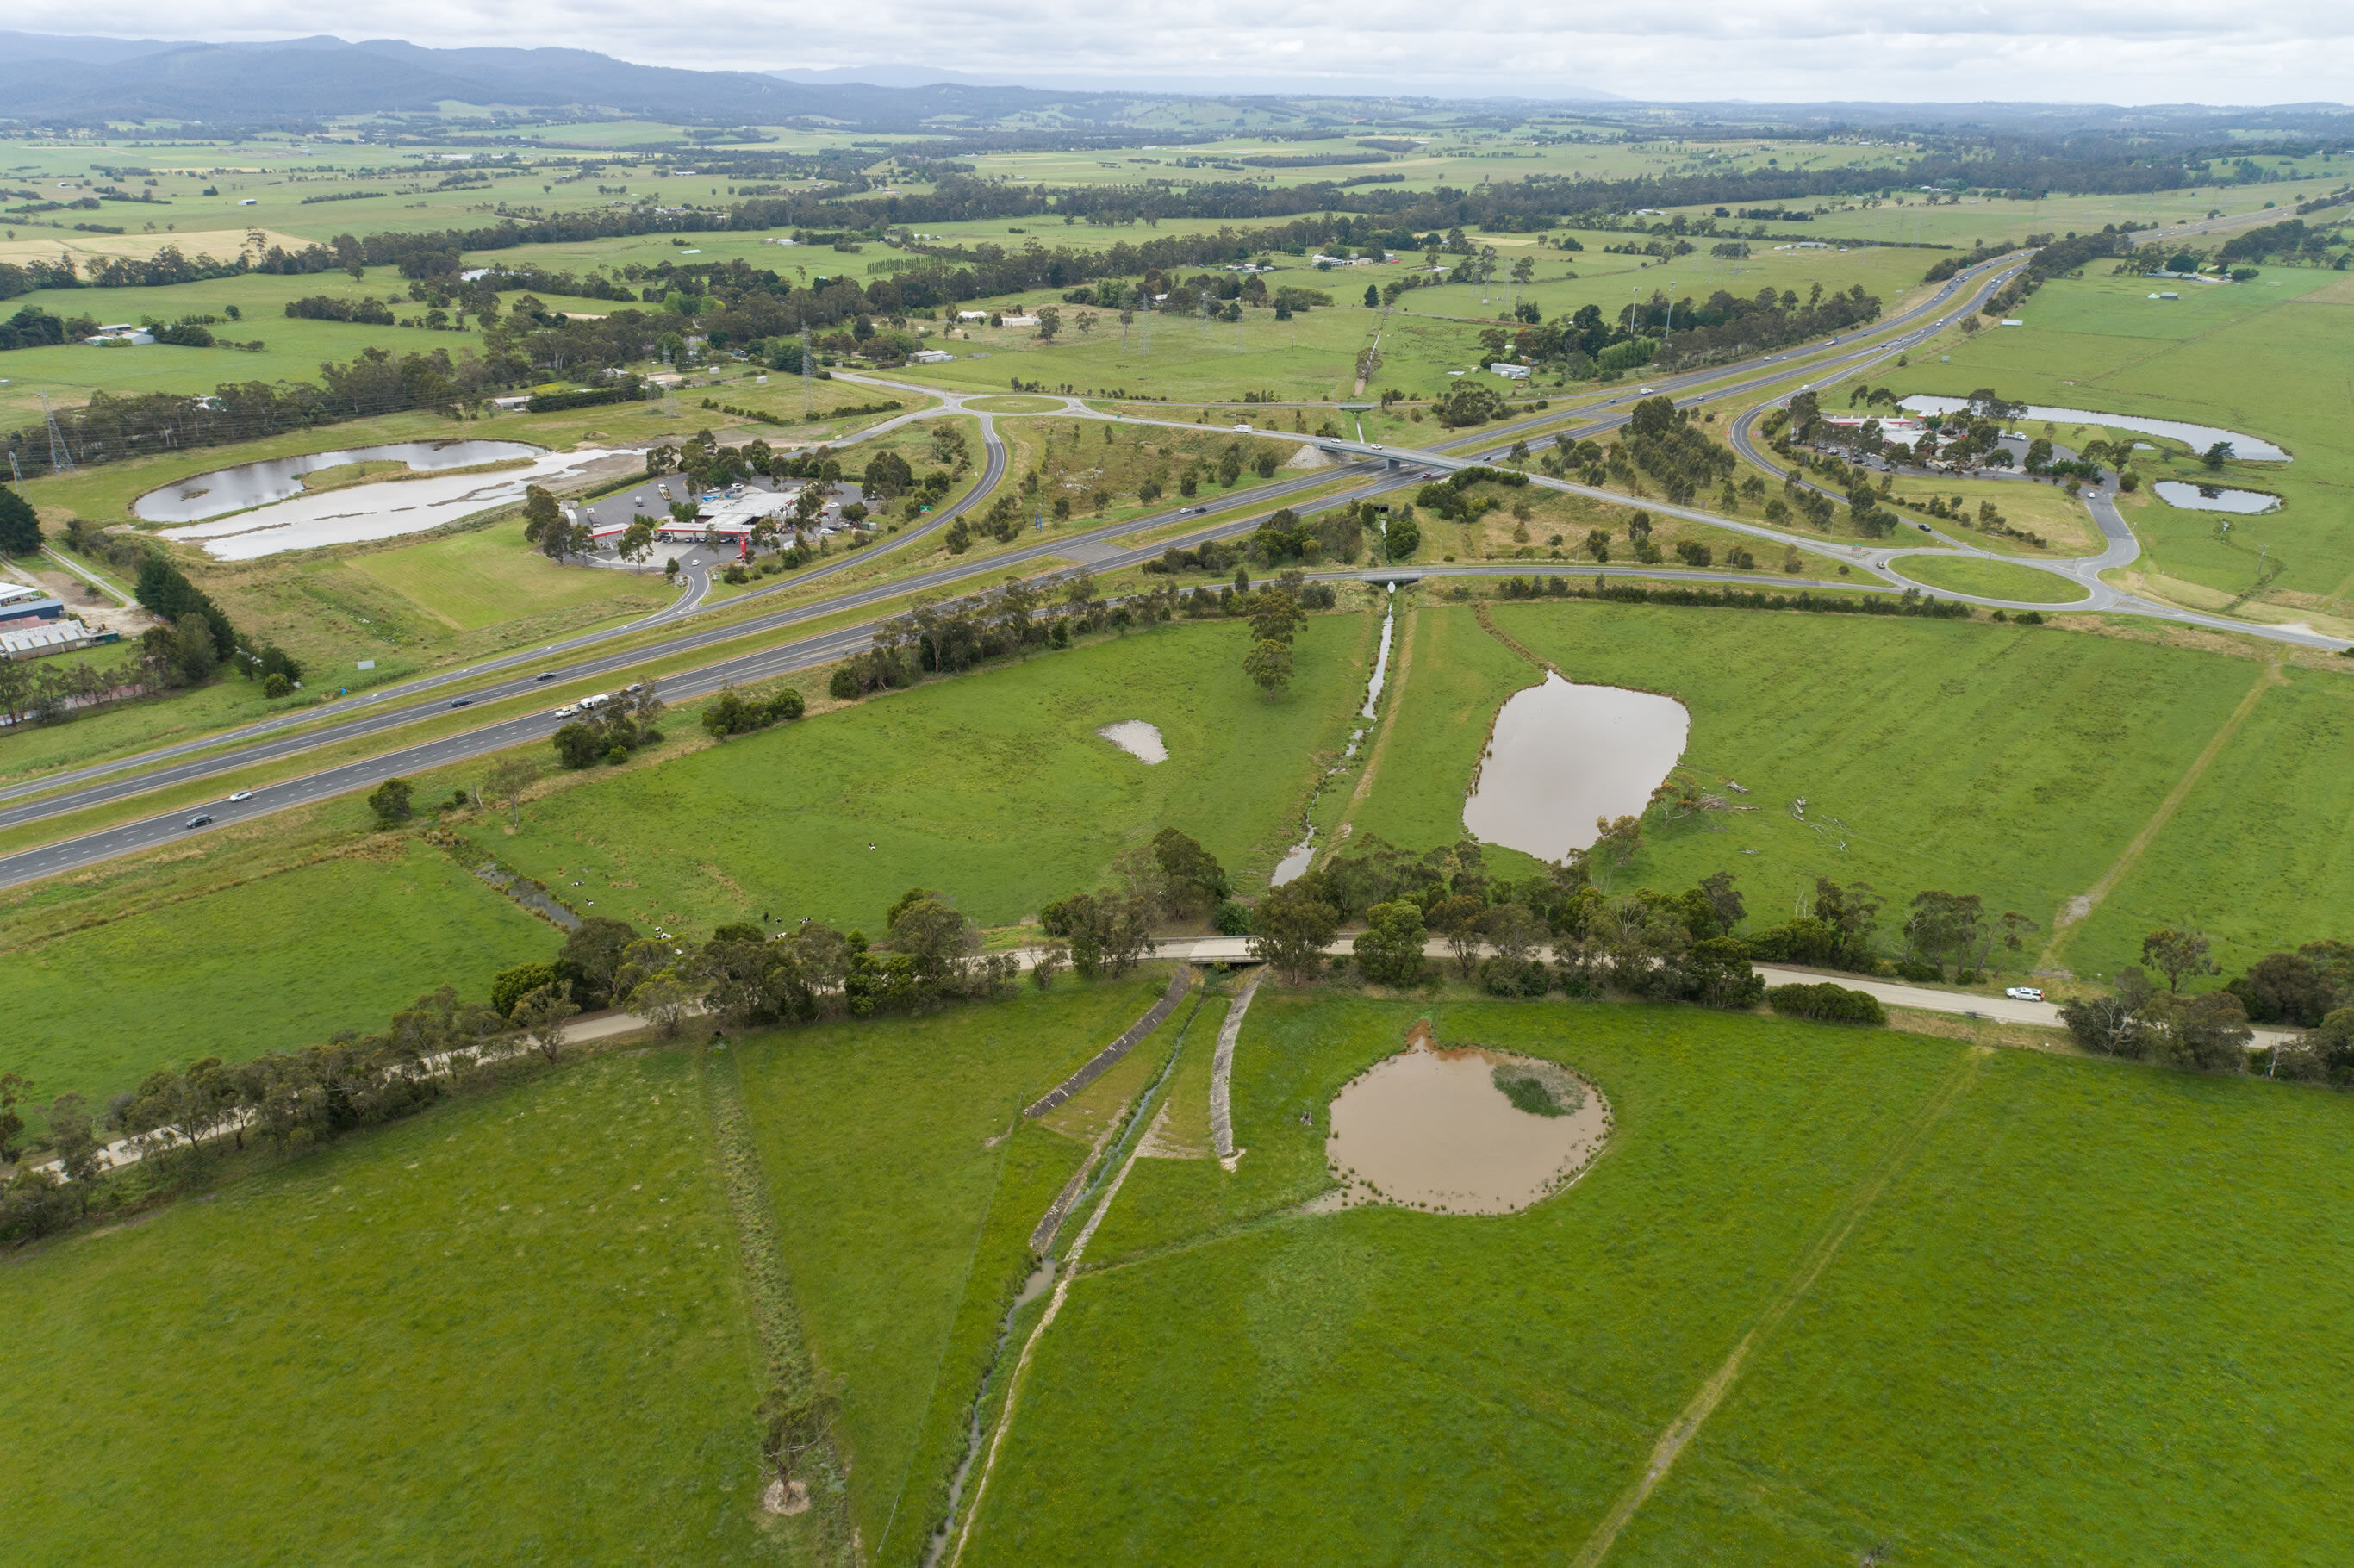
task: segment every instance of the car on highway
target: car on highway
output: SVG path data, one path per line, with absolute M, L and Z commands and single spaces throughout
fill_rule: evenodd
M 554 711 L 551 716 L 569 718 L 578 715 L 581 709 L 576 705 L 569 705 Z
M 474 699 L 471 696 L 461 696 L 450 700 L 448 706 L 454 709 L 471 705 Z
M 556 676 L 556 673 L 551 670 L 535 674 L 534 678 L 537 682 L 546 682 L 553 680 Z
M 187 819 L 184 825 L 187 829 L 194 829 L 211 824 L 215 821 L 210 813 L 199 813 Z
M 230 803 L 236 803 L 244 801 L 252 798 L 254 792 L 249 789 L 243 789 L 232 793 L 228 799 Z
M 2037 1002 L 2041 1002 L 2045 1000 L 2043 991 L 2039 988 L 2025 986 L 2015 986 L 2005 989 L 2005 996 L 2012 1000 Z

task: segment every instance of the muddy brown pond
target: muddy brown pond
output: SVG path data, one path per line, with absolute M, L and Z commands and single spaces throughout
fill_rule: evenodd
M 1376 1064 L 1346 1085 L 1332 1102 L 1326 1158 L 1341 1188 L 1319 1205 L 1330 1209 L 1378 1202 L 1438 1213 L 1497 1214 L 1522 1211 L 1566 1184 L 1589 1165 L 1612 1129 L 1609 1107 L 1596 1086 L 1555 1064 L 1477 1045 L 1441 1046 L 1419 1025 L 1405 1051 Z
M 1681 704 L 1667 696 L 1608 686 L 1573 683 L 1548 671 L 1543 683 L 1514 693 L 1499 711 L 1490 747 L 1462 812 L 1465 826 L 1476 838 L 1555 862 L 1596 842 L 1596 819 L 1640 813 L 1682 753 L 1690 730 L 1690 715 Z

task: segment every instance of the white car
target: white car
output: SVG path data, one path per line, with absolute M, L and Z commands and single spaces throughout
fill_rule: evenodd
M 2026 1001 L 2040 1002 L 2044 1001 L 2044 991 L 2039 988 L 2025 986 L 2006 988 L 2005 995 L 2009 999 Z
M 1242 433 L 1251 433 L 1252 426 L 1246 423 L 1235 424 L 1233 428 L 1235 432 Z
M 551 716 L 563 717 L 572 717 L 577 715 L 580 711 L 578 705 L 567 705 L 554 711 Z
M 228 798 L 231 803 L 240 802 L 251 799 L 253 791 L 249 789 L 244 789 L 234 792 Z

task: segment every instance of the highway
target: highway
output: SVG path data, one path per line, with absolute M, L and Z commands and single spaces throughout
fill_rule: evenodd
M 1645 389 L 1631 389 L 1592 404 L 1451 439 L 1432 449 L 1402 449 L 1328 438 L 1301 438 L 1349 462 L 1337 469 L 1313 470 L 1221 500 L 1220 510 L 1248 503 L 1250 514 L 1145 546 L 1121 546 L 1116 540 L 1158 524 L 1136 520 L 1069 534 L 765 615 L 698 627 L 709 564 L 697 561 L 678 600 L 652 617 L 388 687 L 360 699 L 366 710 L 323 723 L 314 709 L 1 790 L 0 828 L 27 824 L 398 729 L 467 704 L 488 705 L 642 670 L 649 663 L 762 637 L 912 595 L 955 589 L 1052 558 L 1077 563 L 1043 579 L 1138 566 L 1169 548 L 1250 533 L 1287 498 L 1349 478 L 1364 482 L 1299 509 L 1310 514 L 1419 483 L 1422 474 L 1494 460 L 1524 434 L 1558 429 L 1582 439 L 1621 427 Z M 565 722 L 542 709 L 254 789 L 246 801 L 195 804 L 0 858 L 0 886 L 60 874 L 187 835 L 186 819 L 207 812 L 217 828 L 544 738 Z M 1982 304 L 2028 261 L 2015 252 L 1956 276 L 1928 298 L 1859 334 L 1844 352 L 1811 357 L 1804 348 L 1659 379 L 1648 389 L 1689 406 L 1772 387 L 1802 372 L 1817 386 L 1906 352 Z M 980 420 L 987 460 L 980 481 L 962 500 L 874 549 L 845 556 L 726 602 L 727 608 L 814 581 L 928 536 L 986 500 L 1006 474 L 1006 451 L 987 411 L 966 407 L 970 399 L 1002 394 L 954 392 L 845 373 L 840 378 L 937 397 L 942 405 L 904 414 L 861 435 L 955 411 Z M 2106 543 L 2103 553 L 2074 561 L 2023 562 L 2086 582 L 2092 599 L 2064 608 L 2113 609 L 2337 650 L 2341 641 L 2160 606 L 2101 584 L 2096 573 L 2134 559 L 2138 546 L 2105 493 L 2088 497 Z M 662 682 L 663 697 L 676 702 L 837 661 L 871 644 L 872 621 L 735 654 Z M 1893 564 L 1922 546 L 1851 546 L 1696 509 L 1645 501 L 1648 509 L 1823 554 L 1842 552 L 1880 581 L 1851 585 L 1861 591 L 1898 593 L 1913 586 Z M 1766 587 L 1764 575 L 1531 561 L 1416 567 L 1395 572 L 1314 574 L 1320 577 L 1534 575 L 1621 576 Z M 1065 397 L 1066 415 L 1201 431 L 1201 424 L 1106 413 Z M 1532 474 L 1531 483 L 1626 505 L 1626 495 Z M 600 645 L 673 624 L 683 630 L 653 643 L 596 652 Z M 1750 433 L 1754 408 L 1727 431 L 1739 451 L 1759 462 Z M 2051 609 L 2052 606 L 1940 593 L 1940 597 L 2001 608 Z M 466 687 L 461 704 L 435 693 L 491 673 L 504 678 Z M 1939 535 L 1945 552 L 1999 556 Z

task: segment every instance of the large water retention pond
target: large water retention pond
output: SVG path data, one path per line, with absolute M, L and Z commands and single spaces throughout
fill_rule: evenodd
M 1522 1211 L 1565 1184 L 1589 1163 L 1610 1132 L 1611 1114 L 1597 1089 L 1555 1064 L 1476 1045 L 1439 1047 L 1425 1023 L 1416 1025 L 1407 1050 L 1374 1065 L 1344 1086 L 1331 1105 L 1327 1161 L 1342 1186 L 1331 1206 L 1384 1202 L 1440 1213 L 1500 1213 Z
M 132 508 L 136 516 L 150 523 L 191 524 L 303 494 L 303 475 L 355 463 L 398 461 L 419 474 L 538 455 L 544 448 L 516 441 L 470 440 L 443 442 L 416 441 L 376 445 L 293 456 L 233 466 L 166 485 L 140 496 Z
M 242 561 L 281 552 L 386 538 L 422 532 L 522 501 L 527 485 L 578 477 L 594 462 L 618 455 L 600 449 L 556 453 L 514 441 L 459 441 L 350 449 L 223 470 L 153 491 L 134 503 L 134 513 L 154 522 L 188 516 L 204 519 L 161 531 L 165 538 L 196 543 L 217 558 Z M 351 463 L 404 458 L 418 474 L 313 493 L 302 489 L 302 474 Z M 447 471 L 519 459 L 521 464 L 491 471 Z
M 1568 683 L 1549 671 L 1543 683 L 1514 694 L 1501 707 L 1477 781 L 1464 806 L 1464 825 L 1478 839 L 1554 861 L 1596 842 L 1596 819 L 1639 814 L 1684 751 L 1691 716 L 1681 704 L 1665 696 L 1613 687 Z

